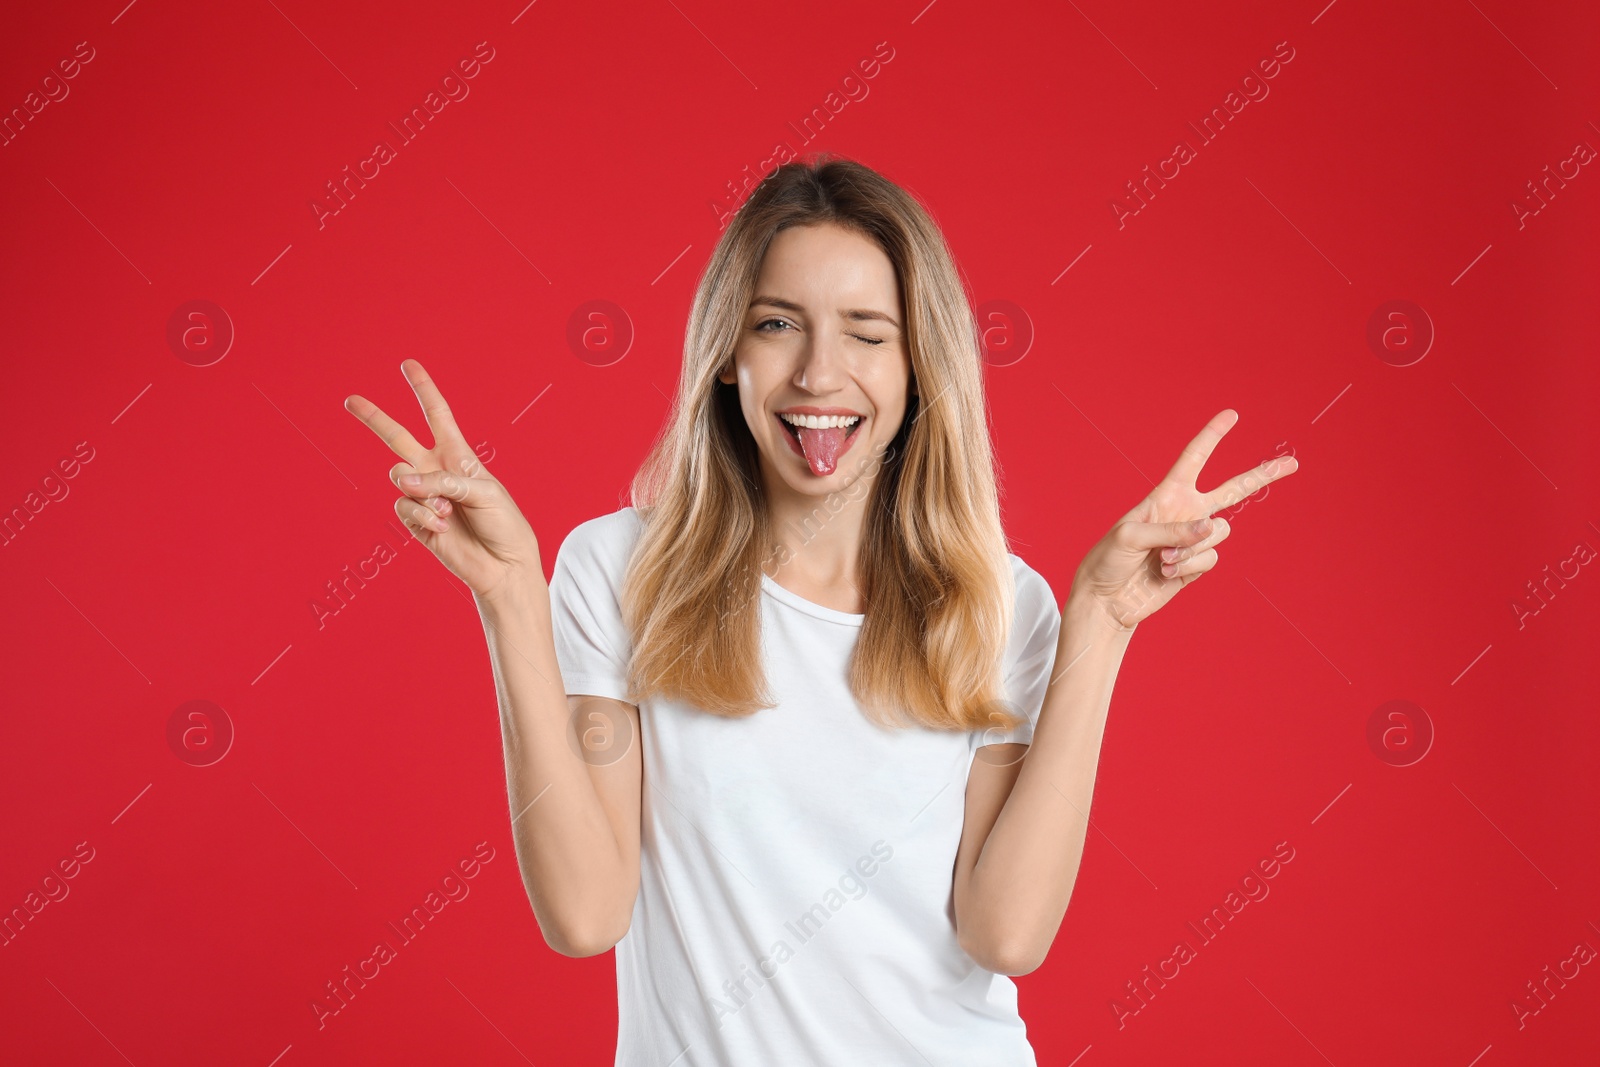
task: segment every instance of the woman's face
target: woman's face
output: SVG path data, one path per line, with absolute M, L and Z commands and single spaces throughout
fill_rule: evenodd
M 763 472 L 769 491 L 784 485 L 803 495 L 823 495 L 852 484 L 863 471 L 876 471 L 872 456 L 895 438 L 906 411 L 911 367 L 903 329 L 904 317 L 899 283 L 891 260 L 874 241 L 833 224 L 792 226 L 778 233 L 768 247 L 730 366 L 718 378 L 727 385 L 737 381 L 742 412 L 760 450 Z

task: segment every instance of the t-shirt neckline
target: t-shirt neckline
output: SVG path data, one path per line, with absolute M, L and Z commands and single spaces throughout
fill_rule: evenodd
M 841 624 L 859 627 L 864 624 L 865 614 L 848 613 L 809 601 L 776 582 L 772 577 L 763 571 L 761 575 L 763 589 L 770 595 L 779 601 L 802 612 L 824 620 Z

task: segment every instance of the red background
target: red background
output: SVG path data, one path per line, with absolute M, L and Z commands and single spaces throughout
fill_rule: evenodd
M 930 206 L 979 302 L 1010 301 L 1031 323 L 1028 351 L 1015 314 L 986 371 L 1014 546 L 1063 596 L 1080 558 L 1219 409 L 1242 415 L 1201 478 L 1204 488 L 1292 447 L 1300 470 L 1231 516 L 1234 531 L 1209 577 L 1139 629 L 1111 708 L 1083 873 L 1046 966 L 1021 980 L 1022 1011 L 1042 1063 L 1591 1064 L 1600 1045 L 1600 966 L 1589 964 L 1520 1025 L 1512 1001 L 1583 942 L 1600 949 L 1593 664 L 1600 582 L 1577 559 L 1534 614 L 1529 585 L 1599 547 L 1593 409 L 1600 176 L 1588 165 L 1524 219 L 1510 206 L 1581 142 L 1600 147 L 1593 4 L 941 3 L 31 5 L 6 16 L 0 108 L 16 108 L 82 40 L 95 58 L 0 151 L 8 440 L 0 508 L 25 510 L 0 549 L 0 647 L 6 651 L 0 909 L 17 908 L 81 841 L 95 851 L 67 887 L 0 950 L 0 1059 L 9 1063 L 610 1063 L 616 1030 L 611 956 L 570 960 L 544 946 L 514 866 L 495 699 L 479 620 L 464 589 L 400 529 L 386 472 L 396 458 L 340 405 L 360 391 L 428 438 L 399 361 L 417 356 L 529 515 L 547 566 L 575 524 L 611 510 L 666 412 L 693 284 L 721 229 L 715 204 L 786 139 L 798 151 L 826 149 L 885 172 Z M 450 906 L 320 1031 L 309 1004 L 481 841 L 495 856 Z M 451 104 L 321 228 L 309 203 L 484 40 L 495 56 Z M 1122 1027 L 1111 1006 L 1260 860 L 1288 841 L 1270 896 L 1249 906 Z M 1252 104 L 1133 217 L 1109 206 L 1282 41 L 1295 53 Z M 207 699 L 235 731 L 226 757 L 208 767 L 182 761 L 167 724 L 181 704 Z M 223 308 L 237 336 L 221 361 L 196 367 L 166 328 L 180 305 L 198 299 Z M 619 304 L 635 332 L 623 359 L 573 350 L 567 323 L 591 299 Z M 1391 700 L 1414 703 L 1435 739 L 1419 763 L 1368 742 L 1369 719 Z M 1408 299 L 1437 332 L 1420 362 L 1366 337 L 1381 304 Z M 809 144 L 789 128 L 886 41 L 894 56 Z M 386 542 L 398 555 L 318 628 L 324 586 Z M 67 481 L 45 481 L 81 441 L 94 455 Z

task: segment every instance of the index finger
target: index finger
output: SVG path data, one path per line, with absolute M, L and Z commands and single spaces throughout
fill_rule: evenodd
M 1238 422 L 1238 414 L 1232 409 L 1225 409 L 1214 417 L 1186 447 L 1178 460 L 1166 476 L 1166 480 L 1178 482 L 1189 487 L 1195 487 L 1200 472 L 1220 440 Z
M 442 395 L 417 359 L 408 358 L 402 361 L 401 368 L 423 409 L 426 420 L 433 435 L 435 449 L 448 437 L 462 443 L 463 437 Z
M 357 394 L 346 397 L 345 408 L 372 429 L 397 456 L 419 469 L 427 450 L 400 424 L 381 410 L 376 404 Z
M 1265 461 L 1262 465 L 1235 476 L 1205 495 L 1206 515 L 1230 507 L 1275 481 L 1292 473 L 1298 469 L 1298 461 L 1291 455 L 1280 455 Z

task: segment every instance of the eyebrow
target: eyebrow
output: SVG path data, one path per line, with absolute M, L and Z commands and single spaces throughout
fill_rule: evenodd
M 844 318 L 856 321 L 881 320 L 900 330 L 900 324 L 886 313 L 872 309 L 854 308 L 856 309 L 842 309 L 840 313 Z M 801 304 L 772 296 L 758 295 L 751 302 L 751 307 L 768 306 L 803 314 L 807 311 Z

